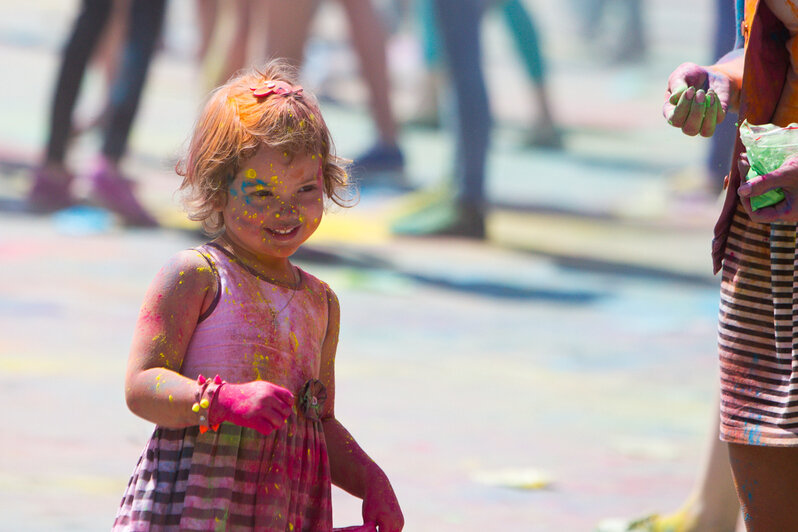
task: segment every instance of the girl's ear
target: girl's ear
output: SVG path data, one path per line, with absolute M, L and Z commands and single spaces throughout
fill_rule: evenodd
M 211 201 L 211 205 L 214 212 L 221 212 L 227 204 L 228 196 L 225 191 L 221 191 L 214 196 Z

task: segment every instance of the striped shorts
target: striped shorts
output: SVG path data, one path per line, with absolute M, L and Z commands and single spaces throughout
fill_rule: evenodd
M 738 205 L 727 242 L 722 275 L 719 321 L 719 347 L 721 390 L 721 405 L 720 436 L 723 441 L 743 444 L 773 446 L 798 446 L 798 367 L 796 353 L 798 302 L 798 248 L 796 244 L 796 224 L 763 224 L 752 222 L 742 208 Z

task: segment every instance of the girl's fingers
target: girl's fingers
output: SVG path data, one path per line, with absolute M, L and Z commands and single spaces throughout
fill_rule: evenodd
M 702 90 L 695 91 L 695 93 L 690 110 L 682 126 L 682 129 L 684 133 L 690 136 L 695 136 L 701 131 L 702 125 L 707 112 L 706 101 L 706 93 Z
M 294 395 L 287 389 L 283 387 L 275 385 L 272 391 L 274 397 L 283 403 L 290 405 L 292 405 L 294 401 Z

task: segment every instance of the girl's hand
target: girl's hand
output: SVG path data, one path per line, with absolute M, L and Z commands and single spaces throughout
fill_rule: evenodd
M 752 221 L 763 223 L 783 222 L 792 223 L 798 223 L 798 155 L 789 158 L 777 169 L 770 173 L 752 179 L 739 186 L 738 191 L 742 204 Z M 753 211 L 750 202 L 750 197 L 757 196 L 776 188 L 781 188 L 785 198 L 776 204 Z M 750 165 L 745 152 L 738 162 L 738 168 L 743 179 L 747 175 Z
M 379 532 L 400 532 L 404 525 L 404 518 L 397 499 L 389 481 L 381 470 L 372 476 L 363 499 L 362 513 L 365 525 L 376 525 Z
M 266 435 L 283 425 L 286 419 L 291 413 L 294 400 L 294 396 L 289 390 L 266 381 L 254 381 L 242 384 L 234 384 L 226 383 L 219 387 L 209 412 L 209 424 L 214 425 L 227 421 L 240 426 L 252 428 Z
M 705 137 L 712 136 L 718 123 L 723 121 L 728 110 L 732 91 L 732 83 L 729 77 L 693 63 L 683 63 L 672 72 L 668 80 L 663 113 L 670 124 L 680 129 L 686 134 L 692 136 L 699 134 Z

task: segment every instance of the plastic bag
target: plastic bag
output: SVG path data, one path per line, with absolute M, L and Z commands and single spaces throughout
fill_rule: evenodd
M 746 181 L 758 176 L 765 175 L 779 168 L 787 158 L 793 155 L 798 155 L 798 124 L 791 124 L 785 128 L 773 124 L 753 125 L 746 120 L 740 125 L 740 139 L 745 146 L 750 165 L 750 169 L 746 177 Z M 778 203 L 785 197 L 780 188 L 769 191 L 762 195 L 751 197 L 751 204 L 753 211 Z

